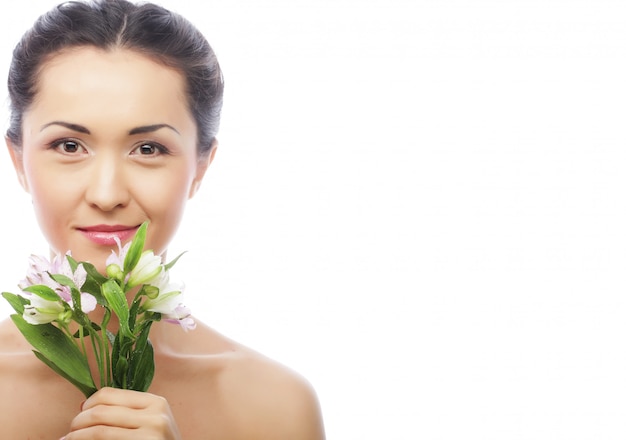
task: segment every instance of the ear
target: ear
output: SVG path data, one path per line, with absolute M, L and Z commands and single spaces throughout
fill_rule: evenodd
M 191 199 L 198 191 L 205 174 L 209 166 L 213 160 L 218 147 L 218 142 L 216 138 L 212 142 L 208 153 L 204 154 L 200 157 L 198 159 L 196 171 L 196 174 L 193 180 L 189 191 L 188 198 Z
M 24 170 L 22 149 L 14 144 L 8 137 L 5 137 L 6 146 L 8 150 L 15 170 L 20 184 L 25 191 L 29 193 L 29 189 L 27 181 Z

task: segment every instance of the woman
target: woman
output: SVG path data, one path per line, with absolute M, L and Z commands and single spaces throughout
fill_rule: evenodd
M 16 47 L 8 80 L 12 114 L 6 140 L 21 185 L 31 196 L 38 221 L 54 255 L 71 250 L 75 259 L 91 261 L 101 272 L 117 238 L 127 243 L 142 222 L 150 220 L 146 246 L 163 256 L 179 224 L 187 200 L 195 194 L 217 150 L 216 135 L 222 101 L 223 84 L 218 62 L 204 37 L 184 18 L 152 4 L 135 5 L 124 0 L 100 0 L 90 3 L 64 3 L 41 17 Z M 0 324 L 0 424 L 3 438 L 80 439 L 322 439 L 324 435 L 316 396 L 306 381 L 287 369 L 230 340 L 199 322 L 196 329 L 187 333 L 175 326 L 157 322 L 150 333 L 155 349 L 156 375 L 148 393 L 105 388 L 84 401 L 81 394 L 32 355 L 31 348 L 9 320 Z

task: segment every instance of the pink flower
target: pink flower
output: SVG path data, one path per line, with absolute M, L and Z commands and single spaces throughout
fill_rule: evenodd
M 126 243 L 122 248 L 121 242 L 118 237 L 113 237 L 118 246 L 118 253 L 112 250 L 111 255 L 107 258 L 106 262 L 106 266 L 114 264 L 118 266 L 119 268 L 123 268 L 124 262 L 125 257 L 131 244 L 131 242 Z
M 45 300 L 32 293 L 23 291 L 24 288 L 35 285 L 44 285 L 55 291 L 63 301 L 73 308 L 73 304 L 70 287 L 62 285 L 53 279 L 50 275 L 63 275 L 71 279 L 75 286 L 79 291 L 83 286 L 87 277 L 87 273 L 82 264 L 79 264 L 73 273 L 66 255 L 71 255 L 69 252 L 65 255 L 56 255 L 50 263 L 45 257 L 34 255 L 29 256 L 29 268 L 25 279 L 18 285 L 22 290 L 21 295 L 30 300 L 31 306 L 29 310 L 33 320 L 45 320 L 50 318 L 52 312 L 65 307 L 59 302 L 54 302 Z M 81 292 L 81 309 L 84 313 L 88 313 L 96 309 L 97 301 L 92 294 Z M 35 318 L 34 310 L 44 316 Z
M 190 310 L 185 306 L 179 303 L 179 306 L 175 309 L 173 314 L 165 315 L 165 321 L 175 324 L 179 324 L 185 331 L 192 330 L 196 328 L 196 324 L 191 315 Z

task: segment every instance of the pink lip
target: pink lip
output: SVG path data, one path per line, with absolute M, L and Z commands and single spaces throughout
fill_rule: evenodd
M 108 246 L 116 246 L 116 237 L 123 243 L 131 239 L 137 231 L 138 226 L 112 225 L 97 225 L 86 227 L 81 227 L 77 228 L 83 235 L 91 241 L 99 245 Z

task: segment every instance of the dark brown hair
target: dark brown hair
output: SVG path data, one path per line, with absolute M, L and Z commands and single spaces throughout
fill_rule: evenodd
M 223 77 L 216 56 L 204 36 L 187 20 L 178 14 L 151 3 L 134 4 L 125 0 L 94 0 L 87 2 L 70 1 L 60 4 L 39 18 L 14 49 L 8 80 L 11 116 L 7 137 L 19 148 L 22 143 L 22 118 L 36 96 L 38 76 L 41 66 L 51 57 L 68 48 L 84 46 L 90 46 L 106 50 L 121 48 L 136 51 L 179 71 L 186 79 L 188 105 L 198 128 L 198 154 L 207 154 L 218 131 L 223 95 Z

